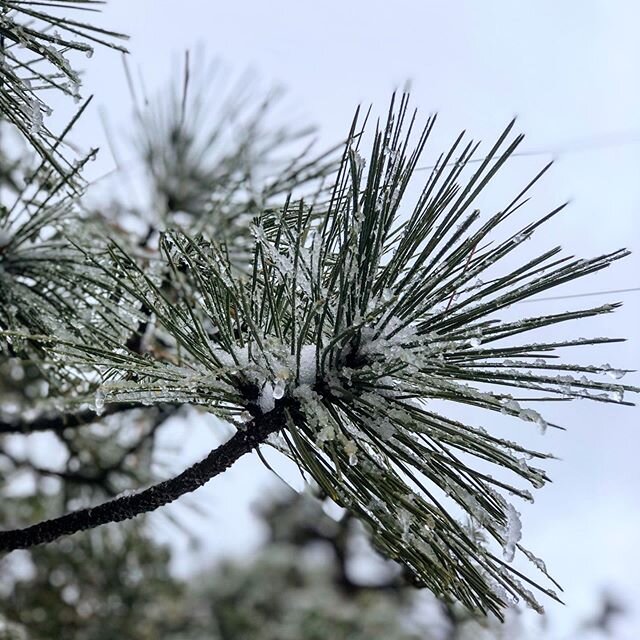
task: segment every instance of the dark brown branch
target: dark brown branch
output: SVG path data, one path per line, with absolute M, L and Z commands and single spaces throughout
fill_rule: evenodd
M 159 428 L 163 426 L 168 419 L 177 414 L 182 405 L 165 404 L 167 405 L 158 405 L 156 414 L 146 432 L 138 440 L 122 451 L 117 461 L 105 467 L 100 470 L 100 475 L 105 478 L 111 472 L 120 470 L 125 463 L 126 459 L 129 455 L 135 454 L 149 441 L 153 442 L 155 435 Z
M 257 417 L 246 425 L 246 429 L 239 431 L 226 442 L 210 453 L 206 458 L 187 469 L 179 475 L 133 495 L 127 495 L 104 503 L 96 507 L 75 511 L 61 517 L 39 523 L 23 529 L 0 532 L 0 551 L 8 552 L 54 541 L 60 537 L 113 522 L 120 522 L 151 511 L 174 501 L 183 495 L 197 489 L 233 465 L 240 457 L 249 452 L 265 441 L 268 436 L 282 428 L 286 421 L 286 412 L 296 413 L 297 408 L 288 401 L 282 401 L 271 412 Z
M 54 477 L 73 483 L 102 486 L 105 479 L 101 476 L 90 476 L 79 472 L 75 472 L 45 468 L 35 465 L 30 461 L 26 459 L 20 459 L 12 455 L 5 451 L 1 451 L 0 455 L 9 460 L 16 469 L 21 469 L 25 468 L 39 475 Z
M 314 531 L 313 537 L 327 542 L 333 551 L 337 566 L 336 584 L 348 596 L 354 596 L 366 592 L 385 592 L 396 593 L 407 587 L 407 583 L 399 576 L 392 576 L 383 582 L 371 584 L 364 584 L 354 581 L 351 577 L 348 570 L 348 547 L 350 535 L 350 530 L 354 517 L 352 513 L 348 512 L 337 522 L 337 530 L 331 534 L 326 534 L 318 529 Z
M 30 421 L 21 420 L 13 421 L 0 421 L 0 434 L 26 434 L 45 431 L 61 432 L 66 429 L 91 424 L 110 415 L 142 407 L 142 405 L 125 403 L 109 405 L 100 415 L 90 408 L 74 413 L 64 413 L 52 415 L 44 415 Z
M 66 482 L 85 485 L 100 487 L 110 496 L 115 496 L 119 492 L 113 488 L 110 481 L 110 476 L 115 472 L 124 472 L 123 467 L 128 456 L 137 453 L 147 442 L 152 441 L 157 431 L 168 419 L 176 414 L 180 410 L 180 405 L 158 405 L 157 413 L 150 426 L 142 436 L 130 446 L 123 450 L 116 461 L 91 473 L 47 468 L 34 465 L 29 459 L 19 459 L 5 451 L 0 451 L 0 455 L 4 456 L 17 468 L 26 468 L 39 475 L 56 477 Z M 135 477 L 129 471 L 128 475 Z

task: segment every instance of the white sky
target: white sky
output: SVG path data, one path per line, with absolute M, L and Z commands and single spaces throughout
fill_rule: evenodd
M 517 128 L 528 135 L 523 148 L 561 149 L 579 139 L 620 134 L 629 144 L 558 155 L 558 162 L 535 195 L 542 212 L 570 197 L 572 204 L 567 214 L 547 229 L 553 238 L 585 257 L 624 246 L 637 250 L 640 242 L 640 68 L 640 5 L 631 0 L 513 2 L 493 1 L 324 0 L 318 3 L 301 0 L 214 2 L 207 0 L 110 0 L 103 24 L 131 34 L 131 68 L 139 68 L 150 94 L 166 80 L 168 71 L 184 49 L 200 44 L 239 72 L 251 67 L 265 83 L 285 85 L 294 122 L 318 124 L 326 146 L 342 138 L 357 104 L 374 104 L 383 113 L 391 91 L 411 79 L 413 100 L 425 116 L 434 111 L 441 113 L 436 141 L 446 145 L 461 128 L 489 143 L 514 115 L 518 116 Z M 566 608 L 547 604 L 560 638 L 569 621 L 588 613 L 601 588 L 608 587 L 624 596 L 635 610 L 617 637 L 630 640 L 640 635 L 640 483 L 638 409 L 582 404 L 560 411 L 569 430 L 530 441 L 563 459 L 549 466 L 554 483 L 538 493 L 534 507 L 524 509 L 524 541 L 547 565 L 565 589 Z M 243 552 L 259 538 L 247 506 L 274 483 L 255 460 L 248 459 L 190 499 L 213 510 L 212 519 L 194 521 L 194 528 L 205 535 L 207 552 Z M 616 316 L 586 322 L 581 333 L 627 335 L 631 340 L 624 346 L 602 348 L 591 360 L 638 368 L 640 293 L 583 300 L 585 305 L 619 299 L 626 305 Z M 120 60 L 116 54 L 98 50 L 88 69 L 86 88 L 106 110 L 113 125 L 125 127 L 131 110 Z M 567 293 L 640 286 L 640 261 L 636 255 L 595 277 L 569 286 Z M 518 164 L 497 196 L 495 208 L 553 154 L 547 157 L 512 160 Z M 216 440 L 191 424 L 180 430 L 191 458 L 199 459 Z M 101 136 L 96 108 L 80 129 L 90 145 Z M 547 303 L 536 308 L 560 312 L 570 301 Z M 106 150 L 99 166 L 109 167 Z M 183 507 L 175 507 L 175 516 L 187 514 Z M 158 529 L 167 524 L 157 518 Z

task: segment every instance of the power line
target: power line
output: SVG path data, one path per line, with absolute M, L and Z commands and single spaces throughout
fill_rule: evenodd
M 619 132 L 577 139 L 568 142 L 555 148 L 524 150 L 512 153 L 510 157 L 529 157 L 554 154 L 556 155 L 609 148 L 640 143 L 640 132 Z M 588 297 L 612 294 L 636 292 L 640 291 L 640 287 L 583 293 L 530 299 L 519 301 L 523 303 L 530 303 Z M 415 171 L 425 171 L 434 169 L 437 165 L 416 167 Z M 483 163 L 487 158 L 471 158 L 466 163 Z M 443 166 L 452 166 L 457 164 L 458 160 L 454 160 Z M 501 156 L 494 156 L 496 160 Z
M 618 132 L 575 139 L 555 148 L 536 148 L 513 152 L 509 157 L 529 157 L 547 155 L 558 155 L 569 153 L 577 153 L 586 151 L 603 149 L 640 143 L 640 132 Z M 474 164 L 483 162 L 488 159 L 484 157 L 482 158 L 472 158 L 467 161 L 468 164 Z M 440 165 L 428 165 L 430 166 L 417 167 L 415 171 L 425 171 L 433 169 Z M 457 164 L 458 160 L 452 160 L 443 166 L 453 166 Z M 499 154 L 492 159 L 496 160 L 500 158 Z
M 636 292 L 640 291 L 640 287 L 622 289 L 601 291 L 559 296 L 555 296 L 531 299 L 521 301 L 521 303 L 528 303 L 545 301 L 587 297 L 593 296 L 613 294 L 621 293 Z

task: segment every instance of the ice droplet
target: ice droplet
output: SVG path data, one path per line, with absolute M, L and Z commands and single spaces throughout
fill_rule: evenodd
M 348 440 L 344 443 L 344 450 L 347 455 L 354 455 L 356 454 L 358 449 L 356 443 L 352 441 Z
M 345 441 L 344 444 L 344 450 L 348 457 L 348 461 L 350 466 L 357 466 L 358 462 L 357 454 L 358 448 L 355 442 L 351 441 Z
M 624 399 L 624 389 L 620 388 L 613 391 L 612 394 L 614 401 L 618 402 L 622 402 Z
M 102 415 L 104 408 L 105 400 L 105 396 L 104 392 L 99 389 L 95 392 L 95 411 L 98 416 Z
M 253 418 L 252 414 L 248 411 L 243 411 L 239 416 L 239 421 L 242 423 L 246 423 L 250 422 Z
M 284 397 L 286 385 L 285 381 L 281 379 L 277 379 L 273 389 L 273 399 L 281 399 Z
M 318 435 L 318 439 L 320 443 L 327 441 L 333 440 L 335 437 L 335 431 L 331 425 L 325 425 L 321 430 Z

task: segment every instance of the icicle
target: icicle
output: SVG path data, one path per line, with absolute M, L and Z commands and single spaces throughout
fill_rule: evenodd
M 358 465 L 358 460 L 357 453 L 358 449 L 357 445 L 352 441 L 348 440 L 344 442 L 344 452 L 348 455 L 348 459 L 349 465 L 354 466 Z
M 349 150 L 350 150 L 357 171 L 360 172 L 363 170 L 366 165 L 366 161 L 359 153 L 356 148 L 352 145 Z
M 397 512 L 398 518 L 398 523 L 401 528 L 401 537 L 404 542 L 409 542 L 411 537 L 411 527 L 413 519 L 409 511 L 403 508 L 399 508 Z
M 278 378 L 273 388 L 273 398 L 277 400 L 283 398 L 285 393 L 286 385 L 285 379 Z
M 40 104 L 39 100 L 35 99 L 35 98 L 31 100 L 30 109 L 30 133 L 36 135 L 40 133 L 43 123 L 43 113 Z
M 105 395 L 102 390 L 98 389 L 95 393 L 95 402 L 94 400 L 95 411 L 98 416 L 102 415 L 104 409 L 105 401 Z
M 300 385 L 306 385 L 313 386 L 316 382 L 316 345 L 305 345 L 301 348 L 300 358 L 299 381 Z
M 534 420 L 536 424 L 539 428 L 541 434 L 543 435 L 547 432 L 548 424 L 541 415 L 538 414 L 535 418 L 535 420 Z
M 262 389 L 258 398 L 258 405 L 263 414 L 269 413 L 271 411 L 275 408 L 275 399 L 274 388 L 271 383 L 265 383 Z
M 521 538 L 521 531 L 522 527 L 520 519 L 520 515 L 512 505 L 508 505 L 507 510 L 507 524 L 505 528 L 504 553 L 504 557 L 507 562 L 510 562 L 514 559 L 516 546 Z
M 548 576 L 548 571 L 546 566 L 543 560 L 537 557 L 531 552 L 525 549 L 522 549 L 525 555 L 534 565 L 538 569 L 543 573 Z
M 608 362 L 600 367 L 599 373 L 603 373 L 614 379 L 620 379 L 626 375 L 626 372 L 622 370 L 613 368 Z

